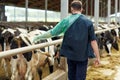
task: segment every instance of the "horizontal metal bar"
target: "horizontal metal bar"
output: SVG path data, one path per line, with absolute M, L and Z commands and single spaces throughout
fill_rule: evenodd
M 0 58 L 7 57 L 7 56 L 11 56 L 23 53 L 34 50 L 35 49 L 41 48 L 52 45 L 56 44 L 60 44 L 62 41 L 62 39 L 58 39 L 60 40 L 57 40 L 50 42 L 43 43 L 29 46 L 25 47 L 18 48 L 14 49 L 1 52 L 0 53 Z
M 101 33 L 109 30 L 120 28 L 120 26 L 115 27 L 114 25 L 113 27 L 109 27 L 109 28 L 96 31 L 95 30 L 95 34 Z

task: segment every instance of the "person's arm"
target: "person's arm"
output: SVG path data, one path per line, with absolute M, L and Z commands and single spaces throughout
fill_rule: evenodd
M 61 21 L 52 29 L 43 34 L 41 34 L 37 36 L 33 39 L 33 42 L 38 41 L 41 39 L 44 39 L 53 37 L 58 36 L 63 33 L 64 35 L 65 32 L 74 22 L 81 14 L 75 14 L 77 15 L 72 15 L 65 18 Z
M 98 45 L 96 40 L 92 40 L 94 41 L 91 41 L 91 45 L 93 49 L 94 53 L 96 57 L 95 64 L 96 66 L 100 64 L 100 57 L 99 52 Z
M 94 52 L 96 59 L 94 63 L 95 63 L 95 67 L 96 66 L 100 64 L 100 58 L 98 46 L 96 39 L 94 28 L 92 23 L 89 27 L 89 39 L 91 43 L 92 48 Z
M 41 39 L 45 39 L 53 36 L 51 35 L 50 31 L 48 31 L 43 34 L 40 34 L 34 37 L 33 42 L 35 42 L 35 43 L 39 41 Z
M 64 18 L 62 21 L 57 24 L 54 28 L 42 34 L 38 35 L 35 37 L 34 36 L 33 42 L 36 42 L 40 40 L 41 39 L 45 39 L 53 37 L 58 35 L 62 33 L 63 31 L 63 29 L 66 25 L 66 20 Z

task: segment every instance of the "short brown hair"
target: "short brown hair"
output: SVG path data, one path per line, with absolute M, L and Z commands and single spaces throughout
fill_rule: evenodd
M 82 2 L 78 0 L 74 0 L 73 2 L 72 0 L 71 7 L 74 8 L 76 10 L 81 10 L 82 6 Z

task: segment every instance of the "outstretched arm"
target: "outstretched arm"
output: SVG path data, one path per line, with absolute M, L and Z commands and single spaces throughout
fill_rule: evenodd
M 44 34 L 40 34 L 34 37 L 33 42 L 37 42 L 41 39 L 44 39 L 52 37 L 51 33 L 50 32 L 50 31 L 46 32 Z
M 61 21 L 52 29 L 43 34 L 41 34 L 35 37 L 33 41 L 36 42 L 34 41 L 39 41 L 40 39 L 44 39 L 53 37 L 58 36 L 62 33 L 64 34 L 65 32 L 74 22 L 80 15 L 81 14 L 75 14 L 77 15 L 73 15 L 66 17 L 68 18 L 65 18 Z
M 57 24 L 54 28 L 44 33 L 37 36 L 33 39 L 33 42 L 36 42 L 40 40 L 41 39 L 45 39 L 49 38 L 60 35 L 63 31 L 63 30 L 66 25 L 65 22 L 66 24 L 66 20 L 64 18 L 62 21 Z

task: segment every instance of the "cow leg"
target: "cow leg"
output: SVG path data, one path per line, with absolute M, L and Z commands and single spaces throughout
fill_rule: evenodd
M 37 71 L 39 75 L 40 80 L 42 80 L 42 72 L 41 68 L 37 68 Z
M 29 74 L 32 68 L 31 66 L 32 66 L 31 62 L 27 62 L 27 70 L 25 76 L 25 80 L 28 80 L 28 78 L 30 75 Z
M 27 68 L 27 64 L 25 63 L 27 63 L 25 59 L 22 57 L 21 56 L 18 60 L 17 68 L 18 70 L 19 75 L 21 79 L 21 80 L 25 80 L 25 76 Z
M 8 77 L 7 66 L 7 64 L 5 58 L 3 58 L 1 62 L 1 65 L 4 69 L 7 77 Z
M 7 64 L 5 58 L 3 58 L 1 62 L 1 65 L 4 69 L 7 77 L 8 77 L 7 66 Z M 5 51 L 6 49 L 6 44 L 4 40 L 4 43 L 2 45 L 2 51 Z
M 8 76 L 8 72 L 7 68 L 8 70 L 7 64 L 5 59 L 4 58 L 5 63 L 4 61 L 4 68 L 7 78 Z
M 12 75 L 11 76 L 11 80 L 16 80 L 15 77 L 16 79 L 16 75 L 18 75 L 17 66 L 17 59 L 11 59 L 10 65 L 11 63 L 11 69 Z
M 32 72 L 29 72 L 28 80 L 33 80 Z
M 20 78 L 18 74 L 18 73 L 17 69 L 14 75 L 12 75 L 11 80 L 20 80 Z
M 42 80 L 42 72 L 41 68 L 37 66 L 33 66 L 32 69 L 29 74 L 28 79 L 29 80 Z

